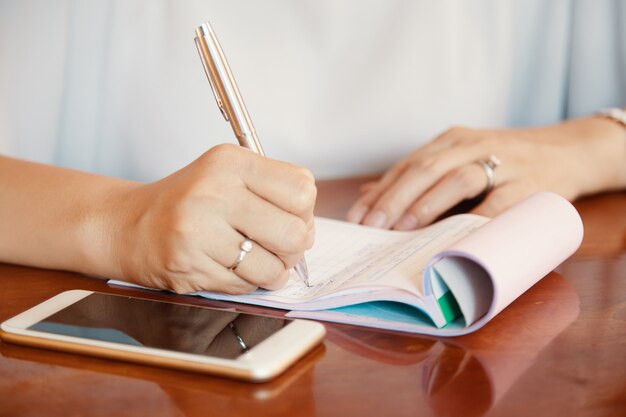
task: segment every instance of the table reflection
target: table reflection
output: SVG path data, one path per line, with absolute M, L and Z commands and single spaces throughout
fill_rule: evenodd
M 514 303 L 478 332 L 458 338 L 432 338 L 384 332 L 347 326 L 334 326 L 329 328 L 327 339 L 345 350 L 371 360 L 400 367 L 409 367 L 419 373 L 420 386 L 406 386 L 406 390 L 419 389 L 430 409 L 440 416 L 482 416 L 495 405 L 534 362 L 543 349 L 575 320 L 579 313 L 579 298 L 573 287 L 560 275 L 552 273 L 525 294 L 524 303 Z
M 301 416 L 361 414 L 396 415 L 480 416 L 493 409 L 551 342 L 576 319 L 579 312 L 579 299 L 571 284 L 554 272 L 528 291 L 522 303 L 515 302 L 481 330 L 473 334 L 457 338 L 435 338 L 329 323 L 326 342 L 272 382 L 261 384 L 253 384 L 204 375 L 150 367 L 18 346 L 0 344 L 0 373 L 12 376 L 11 386 L 17 387 L 12 404 L 31 404 L 36 413 L 54 416 L 55 398 L 78 398 L 74 408 L 77 414 L 93 415 L 92 411 L 100 408 L 113 416 L 123 403 L 142 404 L 132 415 L 147 415 L 156 410 L 150 405 L 158 403 L 159 413 L 170 415 L 248 415 L 263 416 L 298 412 Z M 398 409 L 390 408 L 389 399 L 382 392 L 393 392 Z M 55 392 L 54 396 L 41 396 L 41 392 Z M 145 398 L 150 404 L 136 401 L 138 397 Z M 179 315 L 173 314 L 171 320 L 178 320 Z M 319 360 L 328 355 L 333 360 Z
M 260 384 L 251 383 L 206 375 L 106 360 L 97 358 L 0 343 L 0 374 L 12 374 L 12 380 L 3 382 L 19 389 L 12 391 L 12 404 L 22 404 L 29 407 L 29 415 L 66 416 L 66 410 L 56 407 L 57 398 L 77 398 L 72 407 L 74 415 L 114 415 L 127 413 L 135 416 L 174 415 L 226 415 L 272 415 L 272 410 L 283 406 L 285 398 L 297 399 L 306 409 L 302 416 L 314 415 L 315 405 L 310 387 L 314 386 L 314 367 L 324 357 L 326 350 L 322 343 L 285 372 L 272 381 Z M 19 410 L 2 410 L 10 415 L 20 415 Z M 134 406 L 132 410 L 127 408 L 130 403 Z M 209 407 L 203 412 L 199 407 Z M 0 388 L 4 385 L 0 378 Z M 46 392 L 54 395 L 41 395 Z

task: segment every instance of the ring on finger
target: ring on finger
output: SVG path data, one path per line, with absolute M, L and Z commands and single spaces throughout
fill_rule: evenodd
M 488 193 L 493 190 L 495 183 L 495 169 L 499 166 L 501 162 L 498 157 L 492 154 L 487 160 L 478 160 L 474 162 L 482 167 L 484 171 L 485 175 L 487 179 L 487 183 L 481 194 L 484 195 Z
M 240 251 L 238 257 L 233 264 L 229 267 L 227 269 L 234 272 L 244 259 L 247 254 L 248 253 L 252 250 L 253 246 L 253 243 L 251 239 L 245 238 L 241 243 L 239 246 Z

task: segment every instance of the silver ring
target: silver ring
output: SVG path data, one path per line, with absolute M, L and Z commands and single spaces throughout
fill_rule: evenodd
M 235 336 L 235 337 L 243 352 L 247 352 L 249 349 L 247 345 L 245 343 L 233 321 L 229 323 L 229 326 Z
M 251 251 L 253 246 L 253 242 L 249 239 L 246 238 L 239 246 L 240 250 L 237 260 L 227 269 L 234 272 L 239 265 L 240 265 L 247 253 Z
M 487 160 L 478 160 L 474 162 L 482 167 L 487 178 L 487 183 L 481 194 L 482 195 L 486 194 L 493 190 L 495 183 L 495 168 L 499 166 L 501 162 L 498 157 L 492 154 Z

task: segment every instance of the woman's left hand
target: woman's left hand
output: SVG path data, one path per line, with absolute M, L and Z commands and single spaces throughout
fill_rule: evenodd
M 451 128 L 395 165 L 376 182 L 365 185 L 360 196 L 348 213 L 348 221 L 376 227 L 409 230 L 428 225 L 460 202 L 480 196 L 489 186 L 488 171 L 477 161 L 487 161 L 493 156 L 501 163 L 493 169 L 493 187 L 472 212 L 493 217 L 530 194 L 540 191 L 552 191 L 570 200 L 582 195 L 626 187 L 626 129 L 614 121 L 601 117 L 589 117 L 542 128 L 487 130 L 481 130 L 459 127 Z

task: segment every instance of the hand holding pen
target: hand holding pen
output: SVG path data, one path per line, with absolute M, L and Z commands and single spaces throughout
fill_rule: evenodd
M 255 130 L 222 49 L 208 21 L 197 28 L 195 42 L 212 91 L 220 111 L 226 120 L 230 123 L 234 133 L 240 145 L 245 147 L 263 156 L 264 152 L 256 134 Z M 241 242 L 239 249 L 239 254 L 232 264 L 228 269 L 233 271 L 237 269 L 253 246 L 253 241 L 248 237 Z M 303 279 L 306 286 L 310 286 L 307 267 L 304 257 L 294 267 L 299 276 Z

